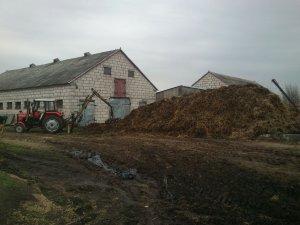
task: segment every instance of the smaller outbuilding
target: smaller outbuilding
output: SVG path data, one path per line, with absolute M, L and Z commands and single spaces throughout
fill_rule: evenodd
M 257 84 L 255 81 L 251 81 L 244 79 L 239 78 L 221 74 L 210 71 L 209 71 L 199 79 L 193 84 L 192 83 L 192 87 L 202 89 L 214 89 L 219 88 L 224 86 L 237 85 L 243 86 L 249 84 Z
M 192 94 L 190 93 L 200 92 L 201 90 L 202 89 L 191 87 L 185 86 L 179 85 L 181 86 L 178 86 L 161 91 L 156 93 L 156 101 L 159 101 L 163 99 L 174 97 L 179 97 L 185 95 Z
M 156 101 L 159 101 L 163 99 L 170 98 L 175 96 L 178 97 L 186 95 L 197 92 L 200 92 L 207 89 L 216 89 L 224 86 L 237 85 L 242 86 L 250 84 L 254 84 L 259 85 L 254 81 L 250 81 L 248 80 L 222 74 L 213 72 L 212 71 L 208 71 L 208 72 L 195 82 L 191 87 L 187 86 L 182 86 L 182 85 L 167 89 L 156 93 Z

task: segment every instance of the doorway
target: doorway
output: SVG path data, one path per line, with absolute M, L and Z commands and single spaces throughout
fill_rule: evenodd
M 129 98 L 111 98 L 110 97 L 109 102 L 112 106 L 113 110 L 113 114 L 114 118 L 118 118 L 122 119 L 130 113 L 130 109 L 131 103 Z
M 95 102 L 93 101 L 89 103 L 87 107 L 84 111 L 82 115 L 82 118 L 78 125 L 81 126 L 86 126 L 90 124 L 95 122 Z M 84 102 L 84 100 L 80 100 L 80 105 L 81 107 Z

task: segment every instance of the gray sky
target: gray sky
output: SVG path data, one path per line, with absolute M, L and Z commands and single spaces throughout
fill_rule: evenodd
M 27 67 L 30 63 L 41 64 L 51 62 L 53 58 L 67 59 L 80 56 L 87 51 L 94 53 L 115 49 L 122 47 L 125 52 L 160 90 L 179 85 L 190 85 L 209 70 L 216 72 L 256 81 L 270 89 L 275 90 L 270 80 L 275 77 L 282 86 L 292 83 L 300 86 L 300 0 L 150 0 L 62 0 L 58 1 L 50 0 L 0 0 L 0 74 L 6 70 Z

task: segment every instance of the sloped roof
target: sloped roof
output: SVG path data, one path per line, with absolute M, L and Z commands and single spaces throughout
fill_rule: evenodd
M 212 71 L 208 71 L 208 72 L 195 82 L 192 86 L 193 86 L 197 83 L 203 78 L 207 75 L 210 74 L 214 76 L 223 82 L 227 85 L 241 85 L 254 84 L 258 85 L 257 84 L 255 81 L 251 81 L 244 79 L 235 77 L 222 74 L 213 72 Z
M 185 88 L 192 89 L 201 90 L 203 89 L 196 88 L 189 86 L 181 85 L 180 85 L 170 88 L 160 91 L 157 92 L 157 94 L 161 93 L 162 92 L 168 91 L 174 89 L 182 87 Z
M 68 84 L 73 81 L 104 61 L 109 58 L 113 55 L 118 52 L 122 52 L 129 61 L 133 63 L 120 48 L 116 50 L 108 51 L 100 53 L 65 60 L 33 67 L 29 67 L 15 70 L 10 70 L 0 74 L 0 91 L 6 91 L 20 89 L 34 88 L 51 86 L 64 85 Z M 153 86 L 157 90 L 155 86 L 151 83 L 135 64 L 133 64 L 141 73 Z

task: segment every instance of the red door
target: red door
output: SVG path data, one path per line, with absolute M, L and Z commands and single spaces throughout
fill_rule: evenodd
M 126 97 L 126 80 L 124 79 L 115 79 L 114 82 L 115 86 L 114 97 Z

